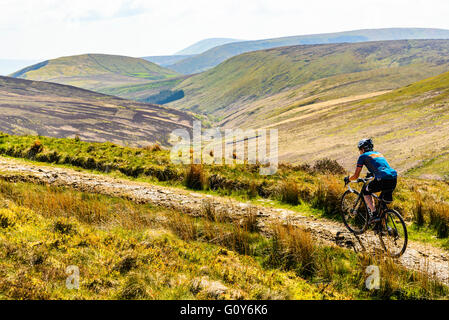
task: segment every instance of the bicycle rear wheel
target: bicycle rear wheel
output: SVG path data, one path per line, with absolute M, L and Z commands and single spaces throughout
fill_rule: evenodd
M 344 224 L 348 229 L 351 232 L 355 234 L 361 234 L 365 232 L 368 226 L 369 217 L 367 205 L 359 195 L 358 191 L 353 191 L 347 190 L 343 195 L 341 202 L 341 212 Z
M 400 257 L 405 251 L 407 246 L 408 240 L 408 235 L 406 225 L 403 219 L 400 214 L 396 210 L 388 209 L 385 213 L 385 217 L 381 223 L 381 231 L 378 235 L 383 248 L 387 253 L 390 257 L 396 258 Z

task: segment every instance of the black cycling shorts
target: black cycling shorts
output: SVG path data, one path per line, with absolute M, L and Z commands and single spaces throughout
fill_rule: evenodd
M 394 179 L 390 179 L 386 180 L 387 179 L 378 180 L 376 179 L 370 182 L 363 190 L 363 194 L 365 195 L 369 195 L 373 193 L 381 192 L 380 198 L 388 202 L 389 202 L 393 201 L 393 197 L 392 195 L 394 190 L 395 190 L 397 184 L 397 180 L 395 177 Z

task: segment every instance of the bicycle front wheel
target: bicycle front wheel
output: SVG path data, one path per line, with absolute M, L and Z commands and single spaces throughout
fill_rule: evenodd
M 353 191 L 347 190 L 343 195 L 341 202 L 341 210 L 343 221 L 348 230 L 353 233 L 357 235 L 361 234 L 365 232 L 368 226 L 368 222 L 369 218 L 368 210 L 365 201 L 359 195 L 358 191 Z
M 385 212 L 385 218 L 381 222 L 381 231 L 378 235 L 383 248 L 387 253 L 390 257 L 397 258 L 402 256 L 406 249 L 408 241 L 408 237 L 406 225 L 403 219 L 399 213 L 394 210 L 390 209 Z

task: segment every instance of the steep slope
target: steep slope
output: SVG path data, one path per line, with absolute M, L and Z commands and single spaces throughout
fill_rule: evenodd
M 252 123 L 275 113 L 281 113 L 294 104 L 302 105 L 355 95 L 394 89 L 428 77 L 442 73 L 449 69 L 449 40 L 404 40 L 398 41 L 371 42 L 350 44 L 307 45 L 276 48 L 247 53 L 230 59 L 209 71 L 188 78 L 175 88 L 184 91 L 186 97 L 171 104 L 178 108 L 187 109 L 212 115 L 224 123 L 231 122 L 237 117 L 242 118 L 232 124 Z
M 176 53 L 176 55 L 195 55 L 200 54 L 208 50 L 217 46 L 224 45 L 230 43 L 237 42 L 241 42 L 242 40 L 235 39 L 229 38 L 209 38 L 197 42 L 182 50 Z
M 125 85 L 147 83 L 153 81 L 163 80 L 176 77 L 177 73 L 159 66 L 143 59 L 121 56 L 97 54 L 88 54 L 76 56 L 64 57 L 52 60 L 45 61 L 23 69 L 12 74 L 11 77 L 40 81 L 47 81 L 62 84 L 67 84 L 94 91 L 103 92 L 107 89 Z
M 181 76 L 179 77 L 172 78 L 165 80 L 153 81 L 145 83 L 139 84 L 131 84 L 108 88 L 103 89 L 102 92 L 103 93 L 120 97 L 128 99 L 135 100 L 142 102 L 149 102 L 149 101 L 153 103 L 162 104 L 157 98 L 161 93 L 168 92 L 174 94 L 177 92 L 184 94 L 182 90 L 171 90 L 189 76 Z
M 402 172 L 416 177 L 441 178 L 449 175 L 449 72 L 442 74 L 378 96 L 358 101 L 336 101 L 327 105 L 313 104 L 294 109 L 285 120 L 267 126 L 279 129 L 280 154 L 282 159 L 296 162 L 307 161 L 324 157 L 330 157 L 338 160 L 352 171 L 355 167 L 357 157 L 356 142 L 363 137 L 373 137 L 377 149 L 386 155 L 390 163 Z
M 73 137 L 78 134 L 85 141 L 108 141 L 120 144 L 143 145 L 156 142 L 166 144 L 170 132 L 177 128 L 189 128 L 193 120 L 192 116 L 183 112 L 160 106 L 139 103 L 97 93 L 70 86 L 44 82 L 31 81 L 0 76 L 0 131 L 12 134 L 26 134 L 43 135 L 55 137 Z
M 269 39 L 250 41 L 236 42 L 215 47 L 199 55 L 185 59 L 168 66 L 171 69 L 184 74 L 192 74 L 204 71 L 209 69 L 234 56 L 247 52 L 285 46 L 289 46 L 307 44 L 318 44 L 352 42 L 381 41 L 388 40 L 419 39 L 449 39 L 449 30 L 414 28 L 392 28 L 388 29 L 379 29 L 359 30 L 335 33 L 297 36 Z

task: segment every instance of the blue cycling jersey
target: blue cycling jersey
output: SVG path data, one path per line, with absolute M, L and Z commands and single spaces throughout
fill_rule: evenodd
M 357 167 L 362 167 L 365 165 L 370 173 L 374 174 L 375 178 L 379 180 L 383 179 L 386 180 L 393 179 L 397 177 L 397 172 L 392 168 L 390 166 L 385 158 L 381 153 L 373 151 L 369 151 L 371 152 L 366 152 L 361 155 L 360 156 L 357 162 Z

